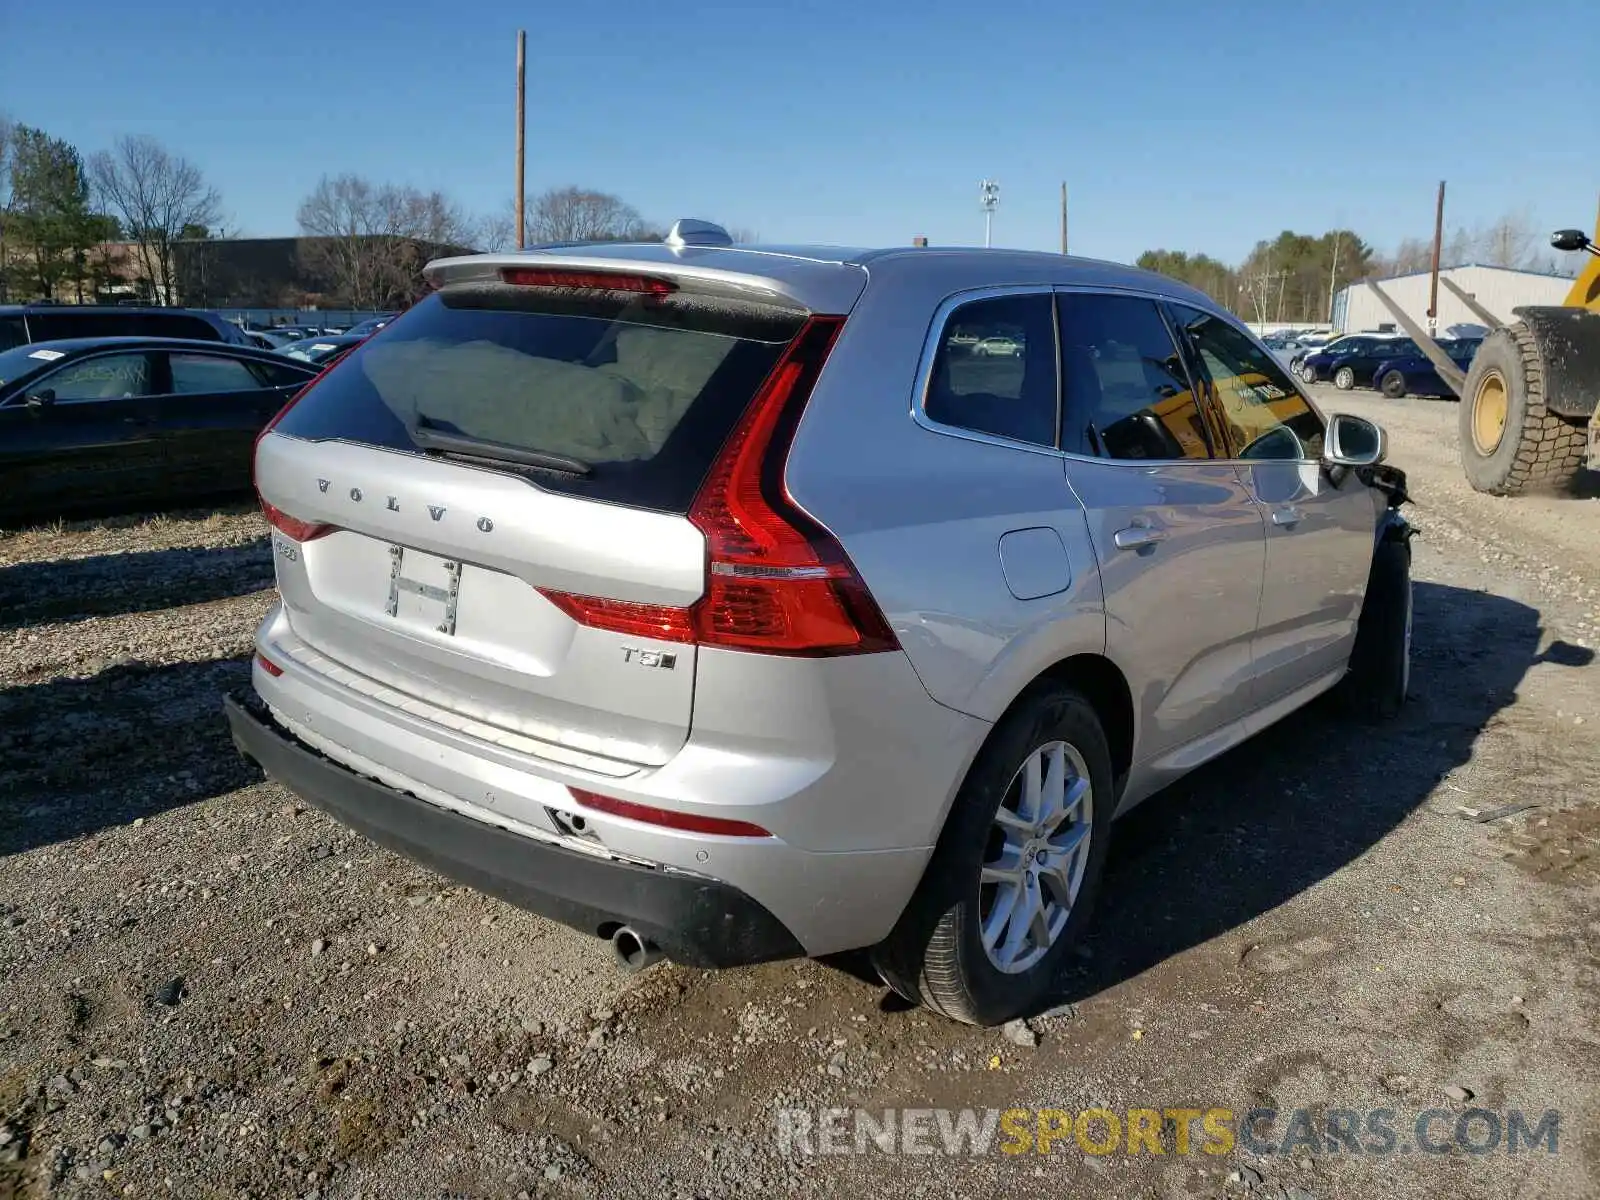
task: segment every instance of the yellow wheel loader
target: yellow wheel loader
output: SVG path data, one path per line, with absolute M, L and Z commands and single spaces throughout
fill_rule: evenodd
M 1459 297 L 1491 329 L 1464 375 L 1431 338 L 1373 283 L 1369 285 L 1461 399 L 1458 428 L 1462 463 L 1467 480 L 1478 491 L 1498 495 L 1564 490 L 1585 465 L 1600 469 L 1600 279 L 1600 229 L 1595 240 L 1576 228 L 1552 234 L 1551 245 L 1566 252 L 1586 251 L 1593 256 L 1574 283 L 1563 305 L 1516 307 L 1513 322 L 1507 325 L 1444 277 L 1439 282 Z

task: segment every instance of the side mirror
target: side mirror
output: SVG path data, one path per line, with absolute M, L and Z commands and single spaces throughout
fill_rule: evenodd
M 1567 252 L 1575 252 L 1592 248 L 1590 238 L 1582 230 L 1574 229 L 1565 229 L 1557 231 L 1551 235 L 1551 244 L 1555 249 Z
M 1386 434 L 1380 426 L 1366 418 L 1345 414 L 1335 414 L 1330 418 L 1325 437 L 1323 460 L 1326 465 L 1351 468 L 1375 465 L 1384 461 L 1386 454 Z
M 28 408 L 36 412 L 49 407 L 55 403 L 56 397 L 53 389 L 44 389 L 38 392 L 27 395 L 24 402 Z

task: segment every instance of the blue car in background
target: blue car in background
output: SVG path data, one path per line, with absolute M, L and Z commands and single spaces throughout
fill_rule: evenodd
M 1410 395 L 1458 398 L 1455 392 L 1439 376 L 1432 362 L 1419 353 L 1389 359 L 1379 363 L 1373 373 L 1373 385 L 1388 398 L 1397 399 Z M 1439 345 L 1460 369 L 1467 370 L 1477 349 L 1483 343 L 1481 338 L 1440 339 Z
M 1373 385 L 1375 367 L 1384 360 L 1415 355 L 1419 351 L 1412 340 L 1403 336 L 1387 334 L 1353 334 L 1337 338 L 1325 347 L 1300 359 L 1297 366 L 1298 375 L 1307 383 L 1330 381 L 1341 390 Z

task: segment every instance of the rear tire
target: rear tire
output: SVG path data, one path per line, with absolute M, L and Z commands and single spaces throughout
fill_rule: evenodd
M 1348 367 L 1341 367 L 1335 373 L 1333 380 L 1335 387 L 1344 391 L 1352 390 L 1355 384 L 1355 376 L 1353 370 Z
M 1413 613 L 1413 591 L 1410 573 L 1411 553 L 1407 538 L 1386 538 L 1375 547 L 1367 589 L 1346 676 L 1339 685 L 1339 698 L 1346 713 L 1371 722 L 1392 719 L 1404 705 L 1409 688 Z
M 1530 491 L 1551 491 L 1566 488 L 1583 465 L 1586 451 L 1586 428 L 1549 411 L 1545 406 L 1543 371 L 1537 344 L 1527 326 L 1522 323 L 1496 329 L 1487 337 L 1474 355 L 1463 390 L 1458 418 L 1459 441 L 1464 471 L 1470 484 L 1478 491 L 1498 495 L 1514 495 Z
M 1404 397 L 1407 391 L 1404 374 L 1397 370 L 1392 370 L 1385 373 L 1380 383 L 1380 389 L 1383 395 L 1390 399 L 1399 399 Z
M 991 1027 L 1035 1010 L 1051 992 L 1065 955 L 1090 917 L 1104 865 L 1115 797 L 1109 746 L 1096 711 L 1081 694 L 1057 683 L 1026 693 L 990 735 L 961 786 L 922 881 L 889 937 L 870 953 L 883 981 L 905 998 L 960 1022 Z M 1044 937 L 1025 923 L 1015 956 L 1002 968 L 1011 926 L 1003 921 L 1002 890 L 1011 885 L 991 880 L 1012 862 L 1019 862 L 1018 879 L 1026 873 L 1030 860 L 1026 853 L 1006 858 L 1015 817 L 1028 809 L 1021 797 L 1030 759 L 1050 747 L 1061 747 L 1062 777 L 1086 780 L 1087 791 L 1080 791 L 1075 824 L 1063 820 L 1046 849 L 1047 871 L 1038 869 L 1032 894 L 1044 899 Z M 1088 844 L 1064 855 L 1054 855 L 1053 845 L 1077 829 Z M 1048 792 L 1052 766 L 1043 768 L 1042 791 Z M 984 927 L 998 925 L 997 936 L 985 940 Z

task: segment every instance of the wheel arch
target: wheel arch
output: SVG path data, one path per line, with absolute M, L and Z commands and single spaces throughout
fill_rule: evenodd
M 1135 706 L 1126 676 L 1114 662 L 1101 653 L 1081 652 L 1059 660 L 1040 671 L 1016 695 L 1001 715 L 1001 720 L 1044 687 L 1053 685 L 1068 686 L 1081 693 L 1095 710 L 1106 735 L 1111 752 L 1113 771 L 1119 791 L 1131 767 L 1137 730 Z
M 1595 413 L 1600 397 L 1600 313 L 1584 309 L 1555 306 L 1524 306 L 1512 310 L 1526 331 L 1527 341 L 1523 343 L 1533 352 L 1533 365 L 1541 374 L 1542 402 L 1550 412 L 1569 419 L 1583 420 Z

